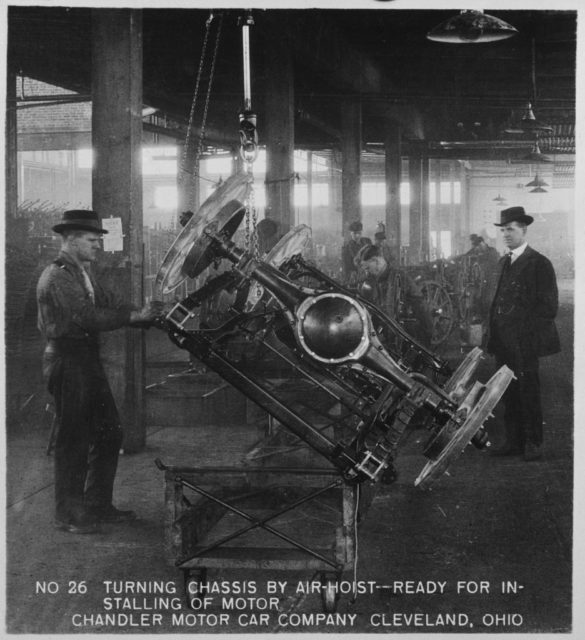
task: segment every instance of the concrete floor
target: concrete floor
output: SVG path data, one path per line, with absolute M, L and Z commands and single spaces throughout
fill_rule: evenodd
M 139 518 L 135 523 L 111 526 L 99 535 L 78 536 L 56 531 L 52 526 L 53 501 L 52 460 L 46 453 L 49 425 L 40 411 L 27 404 L 9 431 L 7 443 L 7 554 L 6 625 L 8 633 L 90 633 L 319 632 L 416 633 L 463 632 L 569 632 L 572 624 L 572 590 L 573 385 L 572 376 L 573 309 L 571 283 L 564 283 L 558 323 L 565 352 L 542 361 L 542 380 L 545 414 L 546 453 L 544 461 L 527 463 L 516 457 L 493 458 L 470 446 L 431 491 L 421 491 L 412 485 L 425 462 L 420 449 L 425 434 L 413 430 L 401 448 L 397 462 L 399 477 L 395 484 L 380 487 L 360 528 L 356 578 L 369 593 L 360 594 L 354 602 L 345 594 L 338 603 L 337 617 L 324 618 L 319 595 L 297 592 L 298 583 L 312 579 L 313 571 L 284 571 L 274 572 L 225 569 L 209 571 L 208 580 L 214 583 L 228 582 L 234 595 L 238 584 L 256 588 L 259 599 L 242 611 L 230 611 L 228 624 L 221 624 L 221 596 L 216 595 L 204 610 L 195 612 L 183 606 L 181 575 L 164 554 L 163 475 L 154 465 L 155 457 L 176 466 L 235 464 L 260 435 L 259 427 L 246 425 L 243 404 L 237 401 L 237 420 L 213 420 L 213 411 L 193 417 L 191 426 L 167 425 L 160 417 L 160 406 L 152 410 L 146 451 L 121 457 L 116 490 L 118 506 L 137 510 Z M 181 611 L 158 609 L 153 595 L 143 596 L 115 611 L 108 609 L 106 581 L 137 581 L 151 586 L 164 585 L 167 598 L 180 598 Z M 164 358 L 177 350 L 158 336 L 150 356 Z M 267 580 L 287 581 L 284 592 L 267 600 Z M 39 383 L 34 374 L 36 348 L 31 348 L 30 376 L 25 396 Z M 495 441 L 499 438 L 498 415 L 488 426 Z M 223 391 L 217 395 L 224 411 L 229 392 Z M 103 616 L 114 613 L 125 614 L 112 624 Z M 491 361 L 484 364 L 483 380 L 491 374 Z M 342 577 L 350 582 L 354 577 L 350 571 Z M 502 593 L 502 583 L 509 584 L 508 593 Z M 90 622 L 79 627 L 84 615 Z M 130 613 L 136 626 L 128 626 Z M 160 373 L 150 372 L 151 382 Z

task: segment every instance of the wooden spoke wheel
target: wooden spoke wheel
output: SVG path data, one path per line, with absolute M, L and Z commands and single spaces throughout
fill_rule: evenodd
M 471 320 L 475 294 L 474 287 L 468 283 L 459 290 L 458 301 L 459 316 L 461 323 L 468 324 Z
M 445 341 L 452 331 L 454 324 L 454 311 L 451 299 L 446 289 L 436 281 L 428 280 L 421 283 L 421 290 L 432 319 L 432 332 L 431 345 L 438 345 Z
M 399 322 L 403 319 L 403 315 L 405 311 L 406 304 L 405 297 L 405 285 L 402 274 L 398 271 L 396 271 L 390 281 L 386 291 L 384 305 L 384 309 L 387 314 L 394 319 Z

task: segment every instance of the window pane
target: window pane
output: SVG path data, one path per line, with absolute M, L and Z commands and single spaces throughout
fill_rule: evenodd
M 154 192 L 154 203 L 157 208 L 166 209 L 176 209 L 178 202 L 178 194 L 176 186 L 166 185 L 168 186 L 156 186 Z
M 361 202 L 363 206 L 376 206 L 385 205 L 386 201 L 386 197 L 385 182 L 365 182 L 361 184 Z
M 142 169 L 143 175 L 177 175 L 177 151 L 176 147 L 167 147 L 157 146 L 155 147 L 145 147 L 142 151 L 142 159 L 143 165 Z
M 446 258 L 450 257 L 452 253 L 451 240 L 451 231 L 445 230 L 440 232 L 441 252 L 441 257 Z
M 325 206 L 329 206 L 329 184 L 325 183 L 321 183 L 319 184 L 313 184 L 312 189 L 312 203 L 314 207 Z
M 214 175 L 220 175 L 224 177 L 230 176 L 232 172 L 233 161 L 231 156 L 225 156 L 223 157 L 219 157 L 209 158 L 203 161 L 204 170 L 207 174 Z
M 93 164 L 93 151 L 90 147 L 89 149 L 77 149 L 77 164 L 78 168 L 85 169 L 91 169 Z
M 451 182 L 440 182 L 440 204 L 451 204 Z
M 306 184 L 295 184 L 293 192 L 293 201 L 295 207 L 304 207 L 308 206 L 308 189 Z

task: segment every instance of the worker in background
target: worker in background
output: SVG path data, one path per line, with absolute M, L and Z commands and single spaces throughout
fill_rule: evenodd
M 96 533 L 101 522 L 125 522 L 135 518 L 134 511 L 117 509 L 112 502 L 113 487 L 123 434 L 117 409 L 99 356 L 99 333 L 127 326 L 144 326 L 163 312 L 162 302 L 152 302 L 137 310 L 103 288 L 91 272 L 91 265 L 96 261 L 102 234 L 106 233 L 96 212 L 89 210 L 64 211 L 61 223 L 53 227 L 54 232 L 62 236 L 61 250 L 56 260 L 44 269 L 37 286 L 38 325 L 47 342 L 43 357 L 43 371 L 50 393 L 54 398 L 57 426 L 55 445 L 55 525 L 61 530 L 79 534 Z
M 356 259 L 361 249 L 367 245 L 371 245 L 371 240 L 362 236 L 363 224 L 359 221 L 354 221 L 349 226 L 349 238 L 342 247 L 342 275 L 343 283 L 351 287 L 356 286 L 358 278 L 358 264 L 356 264 Z
M 523 454 L 526 461 L 539 460 L 542 456 L 543 432 L 543 418 L 540 399 L 539 358 L 560 352 L 560 343 L 554 320 L 558 310 L 558 291 L 555 273 L 551 262 L 544 256 L 529 246 L 527 242 L 527 229 L 534 219 L 526 214 L 523 207 L 517 206 L 502 210 L 500 223 L 495 223 L 501 230 L 508 251 L 500 261 L 497 288 L 490 310 L 487 351 L 495 356 L 497 368 L 506 365 L 514 372 L 515 377 L 503 397 L 505 409 L 505 442 L 499 449 L 492 451 L 496 455 Z
M 472 246 L 465 255 L 469 255 L 487 259 L 498 259 L 498 254 L 496 249 L 488 245 L 485 240 L 484 237 L 478 234 L 471 234 L 470 239 Z
M 392 268 L 397 267 L 398 265 L 396 260 L 389 245 L 387 244 L 386 235 L 384 231 L 377 231 L 374 235 L 374 245 L 378 250 L 380 256 L 383 257 L 389 267 Z
M 415 322 L 408 322 L 408 330 L 412 336 L 426 347 L 431 345 L 433 329 L 432 317 L 420 286 L 413 279 L 406 270 L 400 270 L 390 248 L 386 242 L 385 232 L 380 231 L 375 233 L 375 244 L 365 244 L 359 251 L 355 260 L 358 266 L 357 276 L 359 284 L 359 291 L 361 295 L 375 303 L 399 322 L 406 320 L 401 314 L 411 315 Z M 401 287 L 401 291 L 396 291 L 397 284 Z
M 487 244 L 484 237 L 478 234 L 471 234 L 470 238 L 472 245 L 471 249 L 464 255 L 470 259 L 462 264 L 473 270 L 467 273 L 467 282 L 472 282 L 474 289 L 473 305 L 475 314 L 479 319 L 487 318 L 489 307 L 494 296 L 498 275 L 498 262 L 500 257 L 496 249 Z

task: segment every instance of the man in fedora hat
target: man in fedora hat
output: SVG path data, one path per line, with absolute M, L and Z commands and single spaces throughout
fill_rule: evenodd
M 102 234 L 108 232 L 102 228 L 98 214 L 90 210 L 72 210 L 64 212 L 62 221 L 52 229 L 62 236 L 62 247 L 57 259 L 44 269 L 37 286 L 38 326 L 48 342 L 43 357 L 43 372 L 55 404 L 57 427 L 55 446 L 55 523 L 58 528 L 73 533 L 92 533 L 98 531 L 99 522 L 120 522 L 134 519 L 135 513 L 116 509 L 112 503 L 113 486 L 122 438 L 122 431 L 116 406 L 99 357 L 99 333 L 129 325 L 144 325 L 162 313 L 162 303 L 151 303 L 139 309 L 126 304 L 104 289 L 91 273 L 90 266 L 96 259 Z
M 363 225 L 361 221 L 357 220 L 352 222 L 349 226 L 350 238 L 342 245 L 342 274 L 343 282 L 349 286 L 356 286 L 359 266 L 356 262 L 360 250 L 371 243 L 370 239 L 362 236 Z
M 504 396 L 506 442 L 500 449 L 494 450 L 495 455 L 510 455 L 523 453 L 526 461 L 538 460 L 542 457 L 543 421 L 540 397 L 539 368 L 539 357 L 560 352 L 560 343 L 554 320 L 558 310 L 558 292 L 555 274 L 552 264 L 547 258 L 529 246 L 526 241 L 527 227 L 534 221 L 520 205 L 501 210 L 501 221 L 494 224 L 500 228 L 508 251 L 500 261 L 497 289 L 490 308 L 488 352 L 495 355 L 497 368 L 504 364 L 511 368 L 516 378 L 508 388 Z

